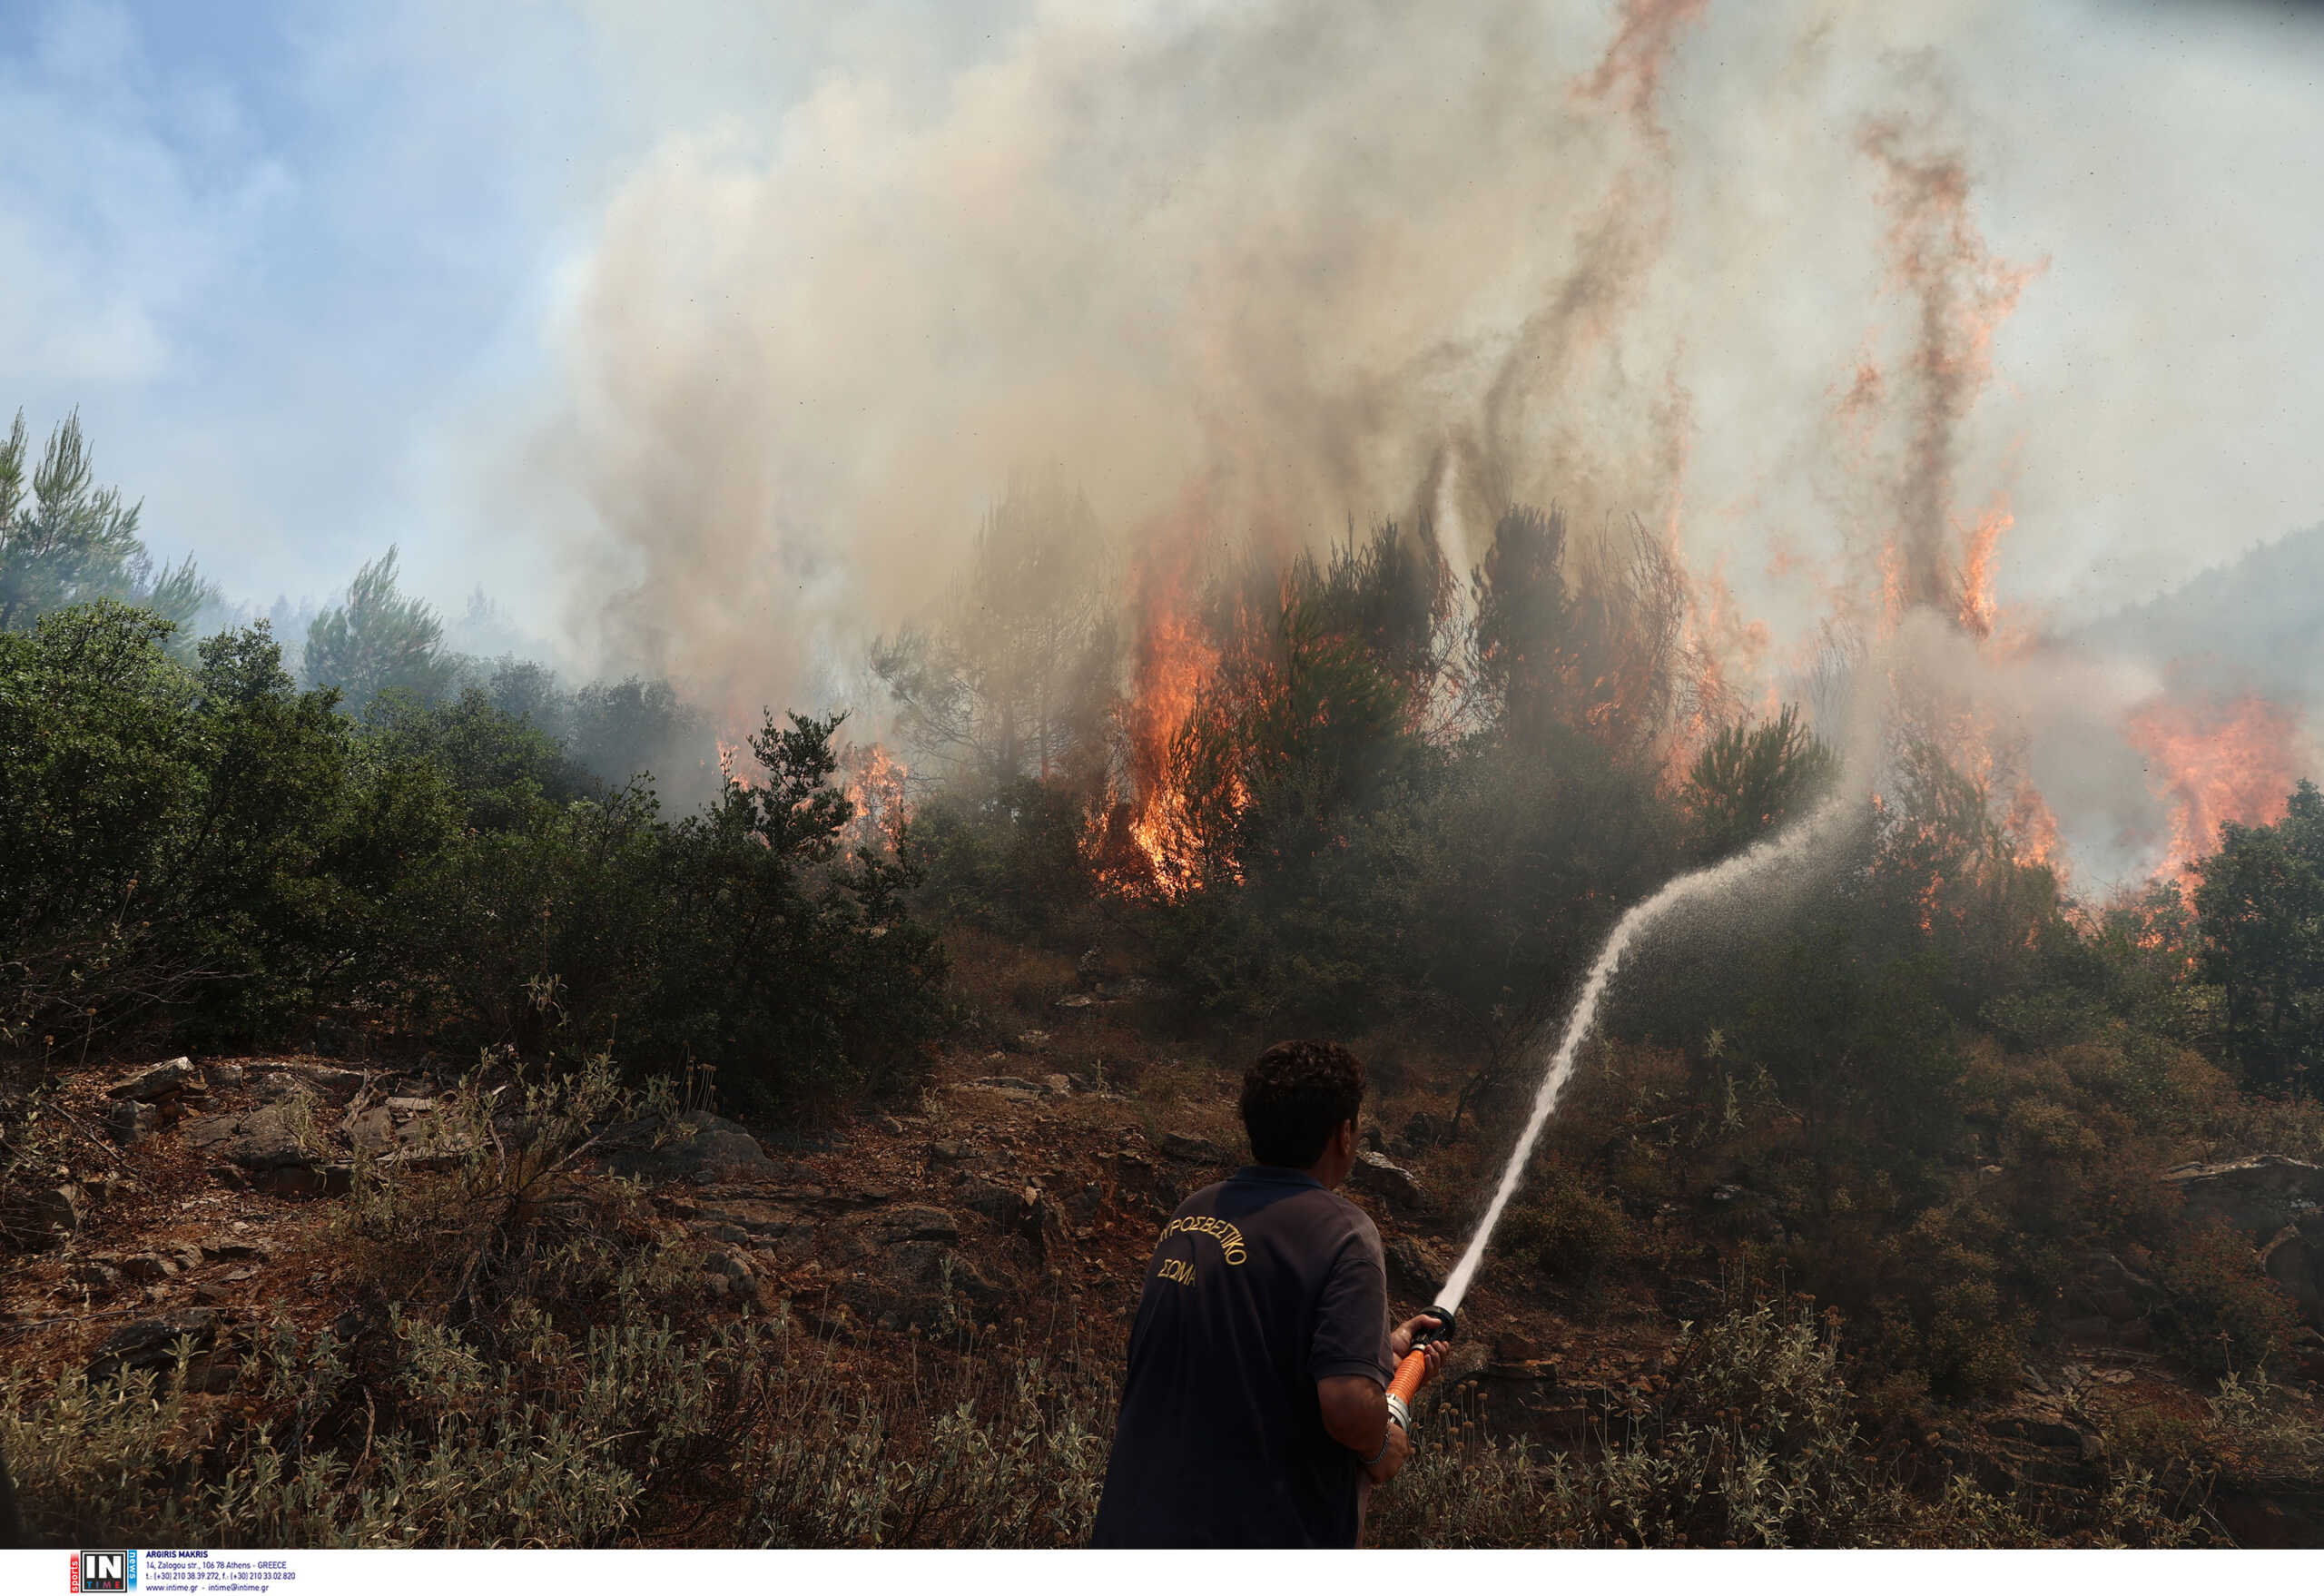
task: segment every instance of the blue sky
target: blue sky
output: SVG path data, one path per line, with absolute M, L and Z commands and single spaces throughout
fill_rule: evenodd
M 586 380 L 617 387 L 688 325 L 675 294 L 754 292 L 753 272 L 811 283 L 840 248 L 907 295 L 981 291 L 1006 314 L 1021 241 L 960 241 L 996 205 L 944 192 L 969 149 L 1024 163 L 1030 215 L 1060 236 L 1086 281 L 1166 264 L 1093 320 L 1071 289 L 1019 327 L 1040 354 L 954 347 L 948 368 L 898 378 L 921 408 L 865 416 L 877 396 L 820 377 L 812 350 L 891 358 L 893 326 L 950 328 L 916 310 L 790 298 L 746 326 L 832 324 L 819 342 L 786 331 L 764 381 L 845 419 L 785 442 L 793 483 L 833 480 L 855 497 L 814 504 L 795 486 L 742 515 L 747 542 L 802 516 L 845 530 L 901 509 L 830 463 L 869 435 L 891 470 L 991 422 L 946 386 L 984 370 L 1054 425 L 1056 371 L 1094 369 L 1068 335 L 1120 339 L 1109 359 L 1145 389 L 1120 414 L 1143 426 L 1181 398 L 1202 326 L 1166 361 L 1152 322 L 1190 282 L 1217 291 L 1224 250 L 1202 251 L 1188 171 L 1214 187 L 1221 233 L 1246 243 L 1297 232 L 1290 213 L 1334 198 L 1275 191 L 1286 153 L 1437 106 L 1427 36 L 1363 4 L 1317 11 L 1388 41 L 1319 72 L 1295 43 L 1282 60 L 1199 48 L 1125 5 L 438 4 L 4 2 L 0 27 L 0 401 L 41 430 L 77 406 L 108 478 L 145 500 L 148 538 L 163 553 L 194 552 L 239 599 L 325 595 L 392 540 L 414 585 L 453 607 L 478 582 L 544 635 L 571 624 L 570 565 L 593 557 L 589 503 L 544 480 L 617 443 L 653 407 L 615 411 L 612 429 L 568 425 Z M 2324 51 L 2312 6 L 1949 0 L 1901 8 L 1713 2 L 1667 84 L 1667 114 L 1703 192 L 1797 168 L 1797 118 L 1729 135 L 1826 38 L 1825 10 L 1860 54 L 1798 116 L 1914 81 L 1924 54 L 1947 82 L 1979 179 L 1978 211 L 2000 254 L 2050 262 L 2003 336 L 1989 452 L 2022 475 L 2006 579 L 2041 604 L 2120 603 L 2324 514 L 2324 322 L 2314 284 L 2324 278 Z M 691 275 L 651 272 L 635 344 L 575 322 L 576 297 L 606 285 L 640 226 L 700 227 L 707 261 L 729 222 L 752 247 Z M 1756 503 L 1781 497 L 1759 477 L 1716 496 L 1722 408 L 1764 415 L 1763 359 L 1746 348 L 1714 369 L 1720 327 L 1685 334 L 1703 435 L 1690 503 Z M 1160 108 L 1152 134 L 1105 145 L 1147 207 L 1108 194 L 1066 144 L 1118 135 L 1077 96 Z M 1845 340 L 1872 312 L 1793 274 L 1747 292 Z M 970 507 L 919 564 L 941 568 L 1016 455 L 996 444 L 942 502 Z M 1555 62 L 1586 68 L 1610 23 L 1562 6 Z M 1679 229 L 1669 271 L 1728 271 L 1727 238 Z M 1254 7 L 1165 6 L 1187 35 L 1235 34 Z M 1135 508 L 1128 472 L 1093 456 L 1093 492 Z M 1861 173 L 1838 163 L 1847 227 L 1873 215 Z M 1444 182 L 1418 165 L 1382 178 L 1433 201 Z M 1046 116 L 1028 133 L 992 105 L 1012 94 Z M 1113 239 L 1145 227 L 1144 256 L 1115 261 Z M 1821 201 L 1771 192 L 1769 215 Z
M 238 598 L 324 594 L 393 539 L 415 581 L 451 599 L 478 579 L 522 610 L 530 547 L 503 547 L 474 502 L 475 449 L 502 419 L 542 404 L 552 365 L 546 340 L 562 270 L 582 253 L 619 172 L 672 128 L 779 106 L 844 51 L 802 7 L 699 7 L 673 25 L 613 7 L 498 5 L 9 1 L 0 16 L 0 405 L 23 408 L 37 433 L 77 406 L 105 474 L 144 500 L 147 540 L 162 552 L 193 551 Z M 956 52 L 975 48 L 958 13 L 939 33 Z

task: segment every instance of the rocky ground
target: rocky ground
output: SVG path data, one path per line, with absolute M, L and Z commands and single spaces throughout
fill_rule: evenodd
M 645 1182 L 657 1226 L 701 1244 L 704 1305 L 712 1314 L 765 1312 L 779 1299 L 819 1330 L 877 1358 L 921 1337 L 1015 1334 L 1116 1367 L 1157 1224 L 1185 1194 L 1240 1162 L 1232 1101 L 1218 1072 L 1155 1099 L 1110 1086 L 1102 1069 L 1032 1032 L 1000 1050 L 955 1053 L 913 1113 L 877 1116 L 814 1136 L 765 1137 L 700 1110 L 654 1135 L 618 1128 L 593 1151 L 594 1170 Z M 164 1366 L 182 1335 L 204 1350 L 192 1378 L 223 1391 L 251 1332 L 281 1315 L 314 1329 L 354 1312 L 357 1294 L 330 1233 L 359 1153 L 421 1168 L 458 1153 L 429 1128 L 451 1081 L 430 1069 L 279 1058 L 178 1059 L 80 1078 L 65 1096 L 79 1146 L 34 1217 L 39 1247 L 9 1259 L 0 1294 L 0 1349 L 19 1368 Z M 2195 1383 L 2150 1347 L 2141 1325 L 2153 1288 L 2117 1257 L 2095 1256 L 2061 1307 L 2054 1351 L 2025 1365 L 2016 1396 L 1905 1439 L 1906 1463 L 1934 1478 L 1965 1473 L 2033 1517 L 2072 1517 L 2106 1487 L 2105 1434 L 2126 1414 L 2196 1425 L 2206 1407 Z M 1471 1296 L 1444 1394 L 1475 1404 L 1492 1425 L 1564 1448 L 1592 1447 L 1652 1394 L 1677 1322 L 1717 1308 L 1717 1253 L 1705 1246 L 1699 1271 L 1656 1269 L 1574 1311 L 1503 1266 L 1488 1270 Z M 1424 1308 L 1463 1237 L 1474 1156 L 1375 1136 L 1349 1193 L 1380 1225 L 1399 1315 Z M 2260 1244 L 2319 1325 L 2316 1217 L 2324 1211 L 2324 1171 L 2289 1159 L 2174 1171 L 2192 1207 L 2210 1207 Z M 2242 1544 L 2324 1544 L 2324 1482 L 2253 1467 L 2225 1470 L 2208 1497 L 2213 1518 Z M 1669 1213 L 1659 1223 L 1708 1235 L 1747 1194 L 1720 1188 L 1704 1214 Z M 2292 1382 L 2324 1380 L 2324 1336 L 2310 1332 Z

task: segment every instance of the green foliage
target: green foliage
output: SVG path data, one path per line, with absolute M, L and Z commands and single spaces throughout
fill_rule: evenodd
M 1495 1246 L 1504 1256 L 1523 1262 L 1541 1276 L 1554 1282 L 1588 1283 L 1621 1257 L 1630 1241 L 1629 1220 L 1619 1206 L 1589 1190 L 1571 1177 L 1552 1176 L 1539 1180 L 1527 1204 L 1510 1210 L 1496 1234 Z
M 579 800 L 586 783 L 552 739 L 471 692 L 448 704 L 386 692 L 360 726 L 335 713 L 331 694 L 296 692 L 263 626 L 210 638 L 192 671 L 166 656 L 166 624 L 141 611 L 106 604 L 45 616 L 30 634 L 0 634 L 0 842 L 12 864 L 0 877 L 0 1042 L 45 1055 L 146 1027 L 204 1045 L 285 1039 L 340 1006 L 440 1040 L 547 1050 L 555 1012 L 565 1048 L 586 1053 L 622 1037 L 625 1057 L 648 1072 L 714 1065 L 742 1100 L 786 1108 L 908 1085 L 941 1020 L 942 951 L 907 906 L 917 872 L 907 853 L 842 848 L 852 806 L 832 785 L 834 720 L 772 724 L 751 744 L 773 779 L 754 791 L 730 784 L 716 807 L 671 824 L 644 787 Z M 553 978 L 554 1005 L 524 996 Z
M 522 825 L 465 833 L 410 880 L 407 903 L 415 953 L 404 979 L 438 1036 L 540 1051 L 556 1028 L 566 1048 L 593 1052 L 615 1042 L 632 1066 L 660 1073 L 708 1064 L 739 1102 L 785 1110 L 904 1088 L 920 1079 L 928 1042 L 941 1024 L 942 949 L 909 907 L 919 872 L 911 856 L 842 846 L 853 805 L 828 782 L 837 766 L 829 741 L 839 722 L 794 716 L 786 729 L 770 723 L 750 745 L 773 780 L 753 789 L 730 783 L 715 808 L 668 823 L 645 788 L 562 805 L 532 800 Z M 556 977 L 553 1010 L 533 1000 L 534 982 Z
M 2224 989 L 2227 1052 L 2250 1083 L 2302 1091 L 2324 1066 L 2324 793 L 2304 780 L 2292 794 L 2285 819 L 2270 826 L 2223 825 L 2220 852 L 2194 866 L 2202 882 L 2193 895 L 2200 921 L 2202 971 Z
M 5 440 L 0 442 L 0 631 L 25 630 L 40 615 L 106 598 L 133 605 L 181 628 L 218 597 L 217 590 L 197 574 L 191 560 L 156 569 L 137 533 L 142 506 L 123 504 L 117 489 L 98 487 L 76 411 L 57 426 L 26 481 L 28 436 L 20 410 Z
M 1084 807 L 1060 784 L 1020 777 L 988 790 L 960 783 L 940 791 L 913 814 L 911 832 L 914 856 L 926 876 L 916 898 L 939 922 L 972 924 L 1014 938 L 1040 938 L 1060 934 L 1093 896 L 1090 877 L 1079 853 Z
M 1378 1543 L 1385 1546 L 1858 1547 L 1915 1543 L 1946 1510 L 1923 1503 L 1868 1464 L 1859 1446 L 1853 1401 L 1841 1373 L 1835 1334 L 1802 1308 L 1785 1315 L 1766 1305 L 1730 1311 L 1708 1325 L 1685 1327 L 1669 1352 L 1667 1391 L 1658 1402 L 1639 1395 L 1609 1417 L 1600 1445 L 1541 1458 L 1528 1446 L 1462 1436 L 1459 1414 L 1441 1406 L 1405 1473 L 1373 1502 Z
M 363 566 L 351 584 L 345 602 L 317 616 L 305 640 L 303 676 L 310 685 L 336 689 L 351 712 L 361 714 L 381 693 L 398 688 L 426 703 L 444 696 L 458 680 L 458 662 L 444 649 L 442 620 L 426 601 L 401 595 L 397 583 L 398 550 L 392 547 L 382 557 Z
M 1723 729 L 1698 756 L 1688 775 L 1684 801 L 1699 836 L 1699 853 L 1705 859 L 1723 858 L 1738 852 L 1801 814 L 1837 774 L 1838 757 L 1813 737 L 1799 719 L 1796 706 L 1786 705 L 1776 719 L 1755 726 L 1738 723 Z
M 10 1045 L 44 1050 L 148 1020 L 182 1005 L 192 1021 L 255 1033 L 311 1002 L 370 928 L 389 860 L 431 836 L 428 803 L 399 802 L 383 787 L 359 797 L 369 773 L 327 695 L 294 692 L 263 626 L 209 639 L 191 672 L 165 655 L 166 622 L 105 602 L 43 617 L 30 635 L 0 635 L 0 845 L 12 863 L 0 877 L 0 959 L 5 959 L 0 1015 Z

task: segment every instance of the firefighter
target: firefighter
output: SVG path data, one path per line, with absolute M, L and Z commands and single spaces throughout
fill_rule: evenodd
M 1416 1335 L 1439 1327 L 1428 1315 L 1390 1327 L 1383 1245 L 1370 1218 L 1335 1191 L 1355 1165 L 1364 1069 L 1343 1046 L 1295 1040 L 1272 1046 L 1247 1069 L 1239 1103 L 1254 1163 L 1186 1199 L 1163 1229 L 1149 1266 L 1131 1335 L 1121 1410 L 1092 1542 L 1100 1547 L 1354 1547 L 1367 1494 L 1403 1467 L 1412 1443 L 1392 1416 L 1385 1387 Z M 1433 1377 L 1446 1350 L 1440 1340 L 1424 1346 L 1427 1375 Z

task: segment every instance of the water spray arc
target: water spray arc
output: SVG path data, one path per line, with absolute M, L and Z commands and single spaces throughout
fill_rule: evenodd
M 1818 842 L 1859 813 L 1861 794 L 1845 788 L 1783 832 L 1723 862 L 1676 878 L 1626 912 L 1613 928 L 1593 964 L 1545 1070 L 1528 1120 L 1512 1153 L 1489 1207 L 1428 1314 L 1441 1321 L 1439 1329 L 1416 1335 L 1413 1349 L 1403 1359 L 1388 1389 L 1392 1411 L 1403 1420 L 1425 1369 L 1422 1345 L 1450 1337 L 1459 1307 L 1482 1263 L 1494 1230 L 1522 1180 L 1538 1141 L 1574 1070 L 1581 1046 L 1594 1029 L 1601 1001 L 1624 956 L 1641 935 L 1676 909 L 1724 892 L 1778 865 L 1798 863 Z

